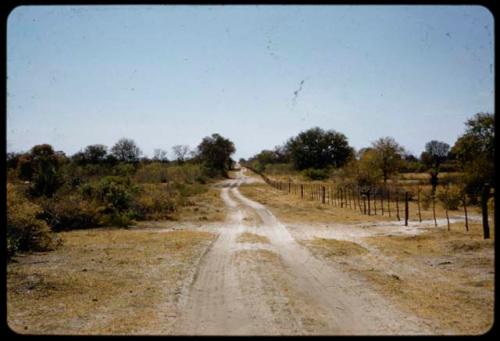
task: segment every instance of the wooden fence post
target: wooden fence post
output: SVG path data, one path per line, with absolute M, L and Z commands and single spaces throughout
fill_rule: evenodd
M 363 212 L 366 216 L 367 211 L 366 210 L 366 197 L 367 196 L 363 195 Z
M 466 203 L 466 196 L 464 192 L 462 200 L 464 209 L 465 219 L 465 225 L 467 233 L 469 231 L 468 224 L 468 217 Z
M 303 199 L 304 192 L 303 189 L 303 184 L 300 184 L 301 195 L 301 199 Z
M 490 233 L 488 217 L 488 205 L 487 207 L 490 191 L 490 184 L 486 183 L 483 188 L 481 196 L 482 219 L 483 225 L 483 229 L 484 239 L 489 239 L 490 237 Z
M 437 226 L 436 214 L 435 209 L 435 195 L 436 194 L 432 193 L 432 201 L 433 215 L 435 226 L 436 228 Z
M 370 189 L 367 193 L 368 210 L 368 214 L 369 216 L 371 215 L 370 204 Z
M 340 190 L 340 205 L 342 209 L 344 206 L 343 191 L 341 187 Z
M 419 222 L 422 222 L 420 206 L 420 189 L 418 186 L 417 191 L 417 202 L 418 210 Z
M 374 210 L 374 214 L 377 215 L 377 211 L 376 200 L 376 192 L 374 192 L 373 196 L 374 200 L 373 198 Z
M 402 220 L 400 218 L 399 201 L 399 192 L 397 192 L 396 195 L 396 214 L 398 221 Z
M 409 208 L 408 203 L 408 193 L 406 190 L 405 195 L 405 226 L 408 226 Z
M 325 188 L 326 187 L 322 186 L 322 204 L 325 204 Z
M 381 213 L 383 217 L 384 215 L 384 206 L 383 201 L 384 203 L 383 199 L 384 195 L 384 190 L 382 190 L 381 193 Z
M 388 198 L 387 202 L 388 206 L 388 211 L 389 217 L 391 217 L 391 213 L 390 202 L 390 189 L 387 193 Z

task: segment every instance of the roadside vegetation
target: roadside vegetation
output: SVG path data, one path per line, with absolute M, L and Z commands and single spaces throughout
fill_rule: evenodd
M 491 213 L 494 209 L 492 197 L 495 189 L 494 164 L 494 115 L 490 113 L 478 113 L 465 123 L 465 130 L 452 147 L 445 142 L 433 140 L 427 142 L 423 151 L 419 157 L 406 152 L 404 147 L 391 137 L 382 137 L 372 142 L 370 146 L 356 150 L 348 144 L 347 136 L 331 129 L 326 131 L 317 127 L 304 131 L 272 150 L 264 150 L 246 160 L 240 158 L 240 163 L 276 181 L 298 183 L 322 183 L 329 186 L 359 191 L 363 196 L 367 196 L 389 192 L 394 193 L 408 192 L 411 202 L 418 196 L 423 200 L 424 208 L 428 208 L 431 202 L 439 203 L 444 209 L 455 210 L 462 206 L 465 200 L 467 205 L 476 206 L 487 205 Z
M 190 151 L 188 146 L 180 145 L 172 147 L 176 160 L 168 160 L 166 150 L 156 149 L 153 158 L 144 157 L 141 150 L 132 139 L 122 138 L 108 150 L 106 146 L 98 144 L 88 146 L 73 155 L 69 156 L 47 144 L 33 146 L 29 152 L 7 154 L 7 253 L 10 260 L 19 251 L 43 251 L 52 250 L 62 243 L 57 233 L 61 231 L 102 227 L 128 227 L 139 221 L 152 220 L 174 220 L 179 218 L 179 212 L 196 205 L 191 198 L 197 195 L 215 201 L 209 185 L 226 174 L 234 162 L 231 157 L 235 150 L 233 143 L 217 133 L 203 139 L 195 151 Z

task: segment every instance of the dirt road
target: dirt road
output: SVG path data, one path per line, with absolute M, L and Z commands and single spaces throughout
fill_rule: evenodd
M 209 248 L 201 261 L 193 282 L 187 289 L 180 303 L 181 314 L 171 334 L 222 335 L 268 335 L 321 334 L 325 335 L 432 334 L 432 330 L 426 322 L 401 312 L 368 286 L 344 272 L 332 262 L 325 262 L 315 257 L 294 239 L 287 228 L 264 206 L 240 194 L 239 185 L 256 179 L 246 177 L 241 171 L 235 179 L 228 180 L 221 184 L 221 196 L 228 208 L 229 212 L 226 223 L 220 227 L 218 237 Z M 251 239 L 242 239 L 243 234 Z

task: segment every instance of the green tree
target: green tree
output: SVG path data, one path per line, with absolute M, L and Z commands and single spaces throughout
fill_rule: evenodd
M 286 147 L 289 152 L 295 168 L 299 170 L 310 168 L 322 169 L 331 166 L 336 168 L 344 165 L 353 154 L 353 149 L 348 144 L 347 138 L 344 134 L 331 130 L 325 131 L 319 127 L 315 127 L 303 132 L 292 138 L 286 143 Z
M 402 163 L 402 157 L 404 153 L 404 149 L 391 137 L 383 137 L 372 143 L 372 146 L 375 153 L 375 165 L 382 173 L 384 184 L 386 183 L 388 178 L 398 171 Z
M 198 157 L 210 171 L 211 175 L 226 175 L 226 172 L 231 168 L 233 161 L 230 156 L 235 152 L 235 148 L 233 142 L 216 133 L 204 138 L 198 146 Z
M 30 152 L 30 159 L 29 164 L 31 168 L 31 175 L 32 185 L 31 189 L 33 195 L 38 196 L 45 195 L 43 196 L 51 197 L 63 183 L 59 168 L 63 161 L 62 156 L 55 153 L 51 145 L 45 144 L 37 145 L 32 148 Z
M 126 138 L 122 138 L 112 147 L 111 151 L 113 156 L 115 156 L 119 161 L 126 162 L 135 162 L 139 161 L 139 157 L 141 156 L 142 152 L 136 144 L 134 140 Z
M 470 196 L 475 197 L 479 194 L 486 183 L 493 187 L 495 186 L 494 166 L 495 144 L 495 128 L 494 115 L 490 113 L 478 113 L 466 122 L 466 129 L 464 134 L 458 138 L 451 151 L 458 162 L 464 174 L 466 188 L 465 189 Z
M 447 143 L 434 140 L 432 140 L 425 145 L 425 151 L 421 155 L 421 161 L 429 173 L 431 177 L 430 182 L 432 186 L 432 193 L 435 193 L 436 187 L 438 183 L 438 177 L 441 170 L 440 167 L 443 162 L 447 160 L 450 148 L 450 147 Z

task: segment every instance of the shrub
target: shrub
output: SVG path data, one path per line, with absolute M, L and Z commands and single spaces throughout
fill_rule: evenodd
M 59 196 L 41 201 L 43 209 L 43 218 L 51 227 L 55 231 L 88 228 L 99 226 L 99 221 L 101 217 L 100 208 L 93 202 L 86 201 L 79 195 L 70 195 L 68 196 Z
M 457 210 L 461 202 L 462 196 L 462 192 L 458 186 L 451 185 L 453 186 L 448 186 L 443 188 L 439 188 L 436 195 L 439 201 L 442 203 L 443 207 L 449 210 Z
M 100 206 L 99 211 L 101 215 L 100 224 L 109 225 L 127 226 L 130 222 L 132 215 L 131 210 L 134 202 L 134 198 L 139 192 L 139 187 L 131 183 L 130 178 L 114 176 L 109 176 L 101 178 L 98 182 L 91 183 L 81 186 L 81 193 L 87 200 L 97 202 Z
M 133 205 L 132 210 L 135 219 L 155 219 L 168 217 L 177 209 L 177 193 L 175 193 L 166 186 L 147 186 L 147 185 L 142 188 L 141 192 L 137 197 Z
M 329 177 L 328 172 L 327 170 L 321 169 L 307 168 L 309 169 L 306 169 L 301 172 L 304 177 L 311 180 L 323 180 L 328 178 Z
M 135 175 L 135 179 L 139 182 L 144 183 L 164 183 L 168 181 L 167 172 L 167 165 L 159 162 L 155 162 L 150 164 L 144 165 L 140 167 Z
M 430 189 L 425 189 L 420 192 L 420 201 L 424 210 L 426 210 L 430 208 L 432 204 L 432 190 Z
M 17 251 L 41 251 L 50 250 L 56 247 L 60 242 L 50 229 L 46 222 L 36 217 L 41 213 L 41 208 L 37 205 L 30 202 L 20 193 L 16 190 L 12 184 L 7 184 L 7 249 L 7 257 L 10 259 Z

